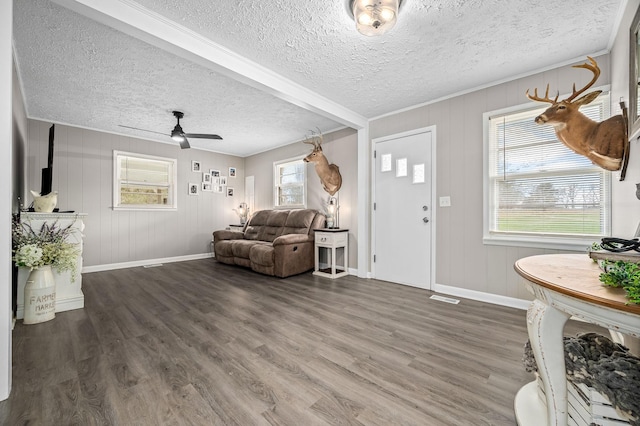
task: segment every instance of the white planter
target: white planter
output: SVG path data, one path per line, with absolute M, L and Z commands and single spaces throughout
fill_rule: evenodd
M 52 320 L 55 316 L 56 288 L 55 282 L 52 270 L 50 265 L 46 265 L 31 271 L 25 285 L 24 292 L 24 324 L 35 324 Z

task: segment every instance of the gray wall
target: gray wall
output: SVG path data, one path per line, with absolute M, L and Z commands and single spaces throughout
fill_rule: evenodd
M 437 208 L 436 240 L 436 283 L 441 285 L 523 299 L 529 298 L 512 267 L 517 259 L 532 255 L 560 252 L 555 250 L 489 245 L 483 245 L 483 113 L 512 106 L 520 105 L 528 102 L 525 96 L 526 89 L 538 88 L 543 91 L 547 83 L 561 91 L 569 91 L 574 81 L 578 86 L 586 83 L 592 76 L 586 72 L 582 73 L 568 65 L 550 70 L 375 120 L 371 122 L 370 135 L 372 139 L 418 128 L 435 125 L 437 136 L 437 197 L 451 195 L 451 208 Z M 638 222 L 638 200 L 628 211 L 625 205 L 635 191 L 636 172 L 630 172 L 627 181 L 621 184 L 614 173 L 613 190 L 614 234 L 630 237 Z M 596 57 L 602 72 L 597 85 L 610 84 L 611 69 L 610 55 Z M 635 146 L 631 153 L 629 169 L 637 169 L 638 160 Z M 626 61 L 620 60 L 616 67 L 629 65 Z M 614 93 L 611 99 L 616 102 L 618 98 Z M 627 34 L 628 26 L 621 32 Z
M 351 128 L 338 131 L 323 135 L 323 151 L 329 162 L 338 165 L 343 179 L 342 187 L 338 193 L 340 208 L 340 227 L 349 229 L 349 268 L 357 268 L 357 132 Z M 246 176 L 255 176 L 255 210 L 274 208 L 274 197 L 273 166 L 274 162 L 300 156 L 305 156 L 311 152 L 313 146 L 297 142 L 276 149 L 245 158 Z M 308 196 L 307 200 L 308 208 L 324 211 L 329 194 L 322 189 L 321 183 L 312 164 L 307 164 L 307 184 Z
M 25 175 L 24 159 L 27 142 L 27 128 L 28 122 L 22 94 L 18 79 L 15 63 L 12 62 L 12 123 L 11 158 L 11 172 L 12 174 L 11 185 L 3 185 L 7 190 L 10 195 L 10 199 L 11 213 L 15 214 L 19 212 L 24 199 Z M 14 306 L 17 302 L 17 275 L 12 272 L 10 281 L 7 285 L 9 286 L 11 297 L 7 298 L 10 302 L 7 307 L 12 313 L 10 318 L 13 318 Z M 12 262 L 7 262 L 7 266 L 13 266 Z M 10 216 L 5 219 L 10 223 Z
M 20 208 L 20 202 L 24 204 L 25 180 L 25 162 L 24 160 L 27 142 L 27 126 L 28 122 L 22 94 L 15 66 L 13 63 L 13 82 L 12 105 L 13 133 L 12 138 L 13 142 L 12 147 L 12 174 L 13 176 L 11 188 L 12 194 L 12 212 L 17 213 Z
M 210 243 L 213 231 L 239 221 L 233 210 L 244 198 L 244 159 L 237 157 L 193 149 L 182 150 L 176 145 L 160 143 L 62 125 L 55 125 L 55 144 L 53 190 L 58 192 L 58 206 L 61 211 L 70 210 L 89 214 L 85 221 L 83 262 L 85 267 L 185 256 L 206 255 L 210 253 Z M 114 211 L 112 207 L 113 193 L 113 149 L 178 159 L 178 210 L 173 212 L 133 211 Z M 27 177 L 28 189 L 40 190 L 40 169 L 46 165 L 49 123 L 30 119 L 28 125 Z M 202 173 L 191 172 L 191 160 L 201 161 L 202 170 L 216 169 L 227 176 L 229 167 L 237 167 L 236 178 L 228 178 L 228 184 L 235 189 L 234 197 L 226 197 L 224 193 L 202 192 L 197 196 L 188 195 L 188 183 L 202 183 Z M 28 194 L 26 205 L 33 200 Z
M 636 183 L 640 183 L 640 148 L 637 140 L 633 140 L 630 145 L 631 149 L 626 177 L 624 182 L 616 182 L 613 186 L 613 209 L 612 220 L 613 224 L 612 235 L 627 238 L 633 235 L 640 221 L 640 201 L 635 197 Z M 620 114 L 619 102 L 621 98 L 629 106 L 629 35 L 631 23 L 636 11 L 640 6 L 640 0 L 629 0 L 613 47 L 611 51 L 612 114 Z

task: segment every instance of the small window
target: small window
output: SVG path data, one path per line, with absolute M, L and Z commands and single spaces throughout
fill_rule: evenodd
M 123 210 L 175 210 L 177 206 L 176 193 L 177 171 L 177 160 L 147 155 L 118 151 L 114 151 L 114 209 Z
M 306 208 L 306 164 L 301 157 L 300 159 L 286 160 L 274 163 L 274 177 L 275 191 L 274 189 L 275 199 L 274 204 L 276 208 Z
M 517 245 L 578 249 L 610 233 L 610 185 L 611 173 L 595 165 L 586 157 L 576 154 L 559 142 L 551 125 L 537 125 L 533 119 L 546 109 L 527 107 L 500 111 L 485 114 L 485 207 L 484 242 L 491 244 L 526 243 Z M 602 94 L 593 102 L 581 108 L 581 112 L 593 120 L 600 121 L 609 117 L 609 94 Z

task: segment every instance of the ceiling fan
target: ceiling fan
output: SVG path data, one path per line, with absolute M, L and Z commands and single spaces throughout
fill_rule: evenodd
M 209 139 L 222 140 L 222 137 L 216 134 L 205 134 L 185 133 L 182 128 L 180 124 L 180 119 L 184 118 L 184 113 L 180 111 L 172 111 L 173 115 L 177 118 L 177 123 L 169 135 L 173 140 L 179 143 L 181 148 L 184 149 L 190 148 L 189 142 L 187 138 L 196 138 Z M 168 134 L 159 132 L 128 126 L 122 125 L 118 125 L 121 127 L 154 133 L 164 135 L 166 136 Z

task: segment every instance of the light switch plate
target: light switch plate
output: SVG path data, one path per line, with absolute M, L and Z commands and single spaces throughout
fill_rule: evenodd
M 450 207 L 451 205 L 451 201 L 450 196 L 443 196 L 439 198 L 439 206 L 442 207 Z

